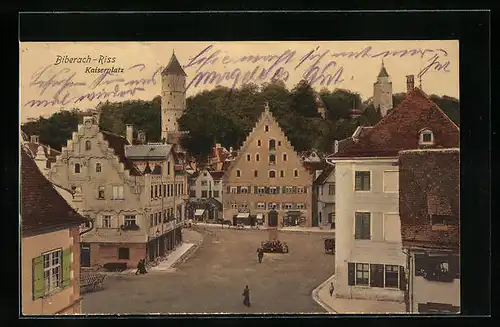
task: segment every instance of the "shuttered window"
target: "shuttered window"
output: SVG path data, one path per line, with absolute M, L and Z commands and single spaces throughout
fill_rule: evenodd
M 370 171 L 356 171 L 355 174 L 355 190 L 358 191 L 370 191 L 371 187 L 370 182 Z
M 399 215 L 397 214 L 386 213 L 385 215 L 384 213 L 384 241 L 389 242 L 397 243 L 401 242 L 401 225 L 399 217 Z
M 66 288 L 70 286 L 71 272 L 71 252 L 70 248 L 64 249 L 65 250 L 59 249 L 45 253 L 38 257 L 32 259 L 33 277 L 33 299 L 35 300 L 43 297 L 45 294 L 54 292 L 58 290 Z
M 393 193 L 398 192 L 399 190 L 399 175 L 398 171 L 384 171 L 383 176 L 383 184 L 384 192 Z
M 356 212 L 355 215 L 355 239 L 364 240 L 369 240 L 371 236 L 370 233 L 370 213 L 368 212 Z

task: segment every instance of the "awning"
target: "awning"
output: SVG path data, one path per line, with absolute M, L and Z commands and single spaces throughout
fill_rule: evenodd
M 249 213 L 248 212 L 246 213 L 238 213 L 237 218 L 247 218 L 249 217 Z
M 256 219 L 263 219 L 263 214 L 257 214 L 256 217 Z
M 203 215 L 203 214 L 205 210 L 203 209 L 197 209 L 195 212 L 195 216 L 199 216 Z

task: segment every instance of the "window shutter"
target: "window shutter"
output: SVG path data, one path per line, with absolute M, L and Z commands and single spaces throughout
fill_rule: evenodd
M 355 216 L 355 239 L 361 239 L 362 229 L 362 215 L 358 213 L 356 213 Z
M 350 286 L 355 285 L 355 264 L 353 263 L 348 263 L 348 285 Z
M 117 186 L 113 186 L 113 199 L 117 199 L 118 197 L 118 188 Z
M 370 215 L 369 213 L 367 214 L 363 214 L 363 220 L 362 218 L 363 223 L 363 227 L 362 234 L 364 238 L 371 239 L 371 235 L 370 224 L 371 222 Z
M 406 290 L 406 285 L 405 270 L 403 266 L 400 266 L 399 269 L 400 288 L 400 290 Z
M 307 194 L 307 187 L 304 187 L 303 190 L 304 194 Z
M 371 273 L 370 274 L 370 286 L 373 287 L 384 287 L 384 265 L 382 264 L 370 264 Z
M 359 190 L 363 189 L 361 187 L 361 174 L 358 172 L 356 172 L 355 175 L 355 190 Z
M 240 194 L 241 192 L 241 186 L 238 186 L 237 189 L 237 194 Z
M 370 173 L 365 173 L 363 177 L 363 190 L 369 190 L 371 189 L 370 182 Z
M 286 186 L 282 186 L 282 193 L 285 194 L 286 192 Z
M 67 289 L 70 285 L 71 275 L 71 248 L 67 248 L 63 250 L 62 267 L 62 287 Z
M 258 192 L 258 187 L 256 186 L 254 186 L 254 194 L 257 194 Z
M 122 186 L 120 186 L 118 190 L 118 197 L 120 198 L 124 198 L 124 187 Z
M 269 187 L 265 187 L 265 193 L 268 194 L 269 194 Z
M 230 187 L 228 184 L 227 189 L 227 193 L 230 193 Z
M 280 186 L 276 187 L 276 194 L 280 194 L 280 187 L 278 187 Z
M 250 184 L 247 188 L 247 192 L 250 194 L 251 193 L 251 189 L 252 189 Z
M 32 259 L 33 277 L 33 299 L 35 300 L 40 298 L 44 295 L 45 291 L 44 286 L 45 288 L 44 277 L 43 256 L 42 256 L 37 257 Z

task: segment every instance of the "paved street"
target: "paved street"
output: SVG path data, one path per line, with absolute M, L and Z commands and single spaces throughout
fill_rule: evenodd
M 201 247 L 185 262 L 179 265 L 175 272 L 161 272 L 135 276 L 107 276 L 104 290 L 84 294 L 83 313 L 277 313 L 306 313 L 317 312 L 322 313 L 326 311 L 311 298 L 311 291 L 334 273 L 334 256 L 324 254 L 323 238 L 327 235 L 319 233 L 281 233 L 279 238 L 289 244 L 290 254 L 266 254 L 262 264 L 258 263 L 256 250 L 262 240 L 267 239 L 267 231 L 249 230 L 232 230 L 212 228 L 216 235 L 207 234 Z M 242 290 L 247 283 L 250 289 L 251 307 L 247 309 L 242 303 Z

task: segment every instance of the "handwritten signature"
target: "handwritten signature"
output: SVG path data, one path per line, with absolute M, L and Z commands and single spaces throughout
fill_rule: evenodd
M 336 52 L 329 49 L 323 49 L 319 46 L 309 51 L 298 60 L 293 68 L 288 67 L 297 59 L 297 51 L 288 49 L 279 54 L 247 55 L 240 57 L 232 57 L 228 55 L 223 55 L 222 51 L 210 44 L 188 60 L 184 68 L 196 68 L 195 75 L 188 84 L 187 88 L 206 84 L 219 85 L 227 81 L 233 82 L 231 87 L 235 88 L 238 84 L 243 85 L 250 82 L 262 82 L 268 80 L 274 81 L 279 80 L 288 81 L 292 70 L 304 69 L 301 78 L 308 81 L 312 86 L 317 85 L 329 86 L 338 84 L 343 82 L 344 68 L 338 61 L 339 58 L 356 59 L 367 59 L 393 57 L 405 58 L 419 56 L 423 58 L 432 55 L 430 63 L 419 72 L 418 77 L 422 76 L 430 70 L 449 72 L 450 60 L 440 61 L 444 57 L 448 56 L 448 52 L 443 49 L 395 49 L 376 52 L 371 46 L 367 46 L 358 51 Z M 209 66 L 235 64 L 235 68 L 223 71 L 217 70 L 210 70 Z M 257 65 L 244 71 L 239 64 L 245 64 L 245 68 L 252 64 Z
M 33 74 L 29 85 L 39 89 L 38 95 L 43 96 L 50 90 L 55 92 L 50 99 L 35 99 L 27 101 L 24 105 L 26 107 L 43 107 L 59 105 L 77 104 L 83 101 L 89 101 L 112 98 L 123 98 L 133 96 L 138 92 L 147 90 L 144 88 L 149 85 L 156 85 L 156 79 L 164 67 L 159 67 L 149 78 L 131 79 L 127 80 L 123 77 L 119 77 L 109 72 L 105 72 L 97 76 L 92 82 L 88 83 L 81 81 L 74 81 L 77 73 L 68 68 L 55 69 L 54 65 L 48 65 Z M 75 96 L 71 90 L 77 87 L 86 87 L 92 91 L 83 94 L 79 96 Z M 143 64 L 137 64 L 128 68 L 127 71 L 143 71 L 147 65 Z

